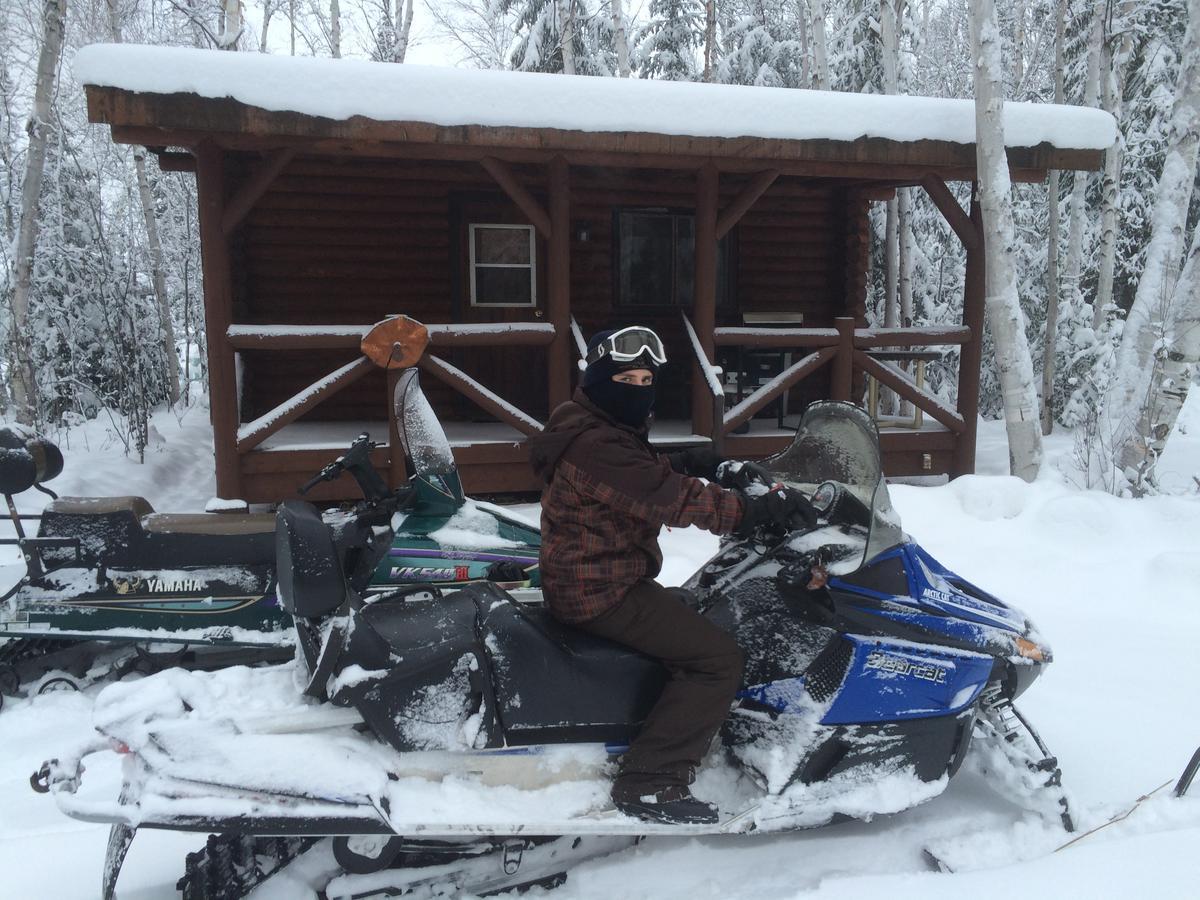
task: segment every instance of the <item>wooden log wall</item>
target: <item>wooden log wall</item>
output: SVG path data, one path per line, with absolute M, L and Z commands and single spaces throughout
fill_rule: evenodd
M 547 242 L 538 240 L 538 308 L 471 308 L 466 229 L 469 222 L 528 223 L 478 163 L 299 158 L 291 161 L 233 234 L 233 321 L 251 324 L 368 323 L 399 312 L 426 322 L 545 321 Z M 846 191 L 831 187 L 836 182 L 781 178 L 752 206 L 730 236 L 728 301 L 717 309 L 717 325 L 742 325 L 742 312 L 803 312 L 805 327 L 827 327 L 847 309 L 847 283 L 865 298 L 865 202 L 848 208 Z M 571 310 L 586 335 L 602 328 L 640 322 L 659 330 L 675 363 L 663 374 L 658 413 L 666 419 L 690 416 L 690 348 L 677 308 L 627 309 L 616 307 L 615 210 L 624 207 L 690 211 L 695 201 L 695 175 L 687 172 L 577 167 L 571 168 Z M 243 353 L 243 422 L 256 417 L 353 357 L 345 351 L 266 352 Z M 539 419 L 548 415 L 543 348 L 476 348 L 438 353 Z M 305 416 L 310 420 L 383 420 L 386 383 L 381 372 L 364 379 Z M 457 420 L 490 420 L 487 415 L 431 378 L 423 381 L 438 414 Z M 546 204 L 547 167 L 530 165 L 511 168 L 538 201 Z M 827 393 L 826 374 L 796 387 L 791 408 Z M 752 176 L 721 175 L 720 208 L 725 208 Z

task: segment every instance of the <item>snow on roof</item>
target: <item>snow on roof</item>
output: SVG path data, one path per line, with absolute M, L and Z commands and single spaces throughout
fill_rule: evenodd
M 357 116 L 384 122 L 419 122 L 442 126 L 490 126 L 596 132 L 635 132 L 696 137 L 850 141 L 865 137 L 904 142 L 928 140 L 972 145 L 975 139 L 975 112 L 973 100 L 931 98 L 453 68 L 281 56 L 157 46 L 97 44 L 79 50 L 73 67 L 79 83 L 150 94 L 188 93 L 211 99 L 232 98 L 248 106 L 342 120 Z M 1011 147 L 1034 147 L 1045 142 L 1059 149 L 1102 150 L 1116 142 L 1115 119 L 1104 111 L 1081 107 L 1011 102 L 1005 104 L 1006 143 Z

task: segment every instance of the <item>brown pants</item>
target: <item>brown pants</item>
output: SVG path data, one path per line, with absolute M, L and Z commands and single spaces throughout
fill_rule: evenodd
M 575 626 L 630 647 L 661 661 L 672 676 L 621 763 L 617 788 L 632 791 L 689 783 L 724 719 L 741 683 L 743 656 L 733 637 L 684 604 L 678 593 L 649 580 L 639 581 L 618 605 L 594 619 Z

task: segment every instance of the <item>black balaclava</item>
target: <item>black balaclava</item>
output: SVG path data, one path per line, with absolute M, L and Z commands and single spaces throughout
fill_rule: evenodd
M 635 369 L 647 369 L 657 374 L 658 366 L 646 353 L 634 360 L 626 362 L 616 362 L 606 355 L 587 366 L 584 372 L 581 384 L 583 392 L 595 405 L 618 422 L 634 428 L 644 427 L 655 402 L 655 385 L 634 385 L 613 381 L 612 377 L 620 372 Z M 596 333 L 588 343 L 588 353 L 617 331 L 613 329 Z

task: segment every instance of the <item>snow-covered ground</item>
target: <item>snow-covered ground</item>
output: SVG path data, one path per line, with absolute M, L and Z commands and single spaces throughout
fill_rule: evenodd
M 1054 465 L 1032 486 L 1008 476 L 1002 423 L 983 423 L 980 438 L 979 474 L 937 487 L 893 486 L 892 495 L 907 530 L 943 563 L 1029 612 L 1055 650 L 1055 663 L 1020 703 L 1059 759 L 1078 819 L 1086 828 L 1128 808 L 1141 794 L 1172 781 L 1125 819 L 1055 854 L 1064 835 L 998 797 L 977 774 L 962 772 L 942 797 L 906 813 L 790 835 L 649 839 L 634 850 L 576 868 L 554 898 L 644 898 L 841 896 L 1006 897 L 1025 891 L 1056 897 L 1192 897 L 1200 880 L 1200 784 L 1182 801 L 1166 796 L 1200 738 L 1200 657 L 1194 649 L 1200 630 L 1200 494 L 1129 501 L 1069 487 Z M 65 818 L 49 798 L 32 793 L 27 778 L 45 757 L 89 734 L 93 692 L 10 702 L 0 714 L 0 898 L 91 898 L 97 896 L 108 829 Z M 155 424 L 163 443 L 148 450 L 146 467 L 129 463 L 115 446 L 103 447 L 102 425 L 74 435 L 65 474 L 53 485 L 64 493 L 143 493 L 160 509 L 200 509 L 212 492 L 207 412 L 200 408 L 182 420 L 162 416 Z M 138 835 L 120 880 L 121 900 L 172 897 L 185 853 L 203 844 L 203 837 L 150 831 Z M 694 529 L 664 530 L 665 582 L 679 582 L 714 551 L 717 539 Z M 928 845 L 941 850 L 963 870 L 955 875 L 927 873 L 920 851 Z M 1070 437 L 1063 435 L 1047 444 L 1051 460 L 1070 453 Z M 0 584 L 15 576 L 12 555 L 0 558 Z M 21 504 L 36 508 L 37 494 L 27 494 Z

